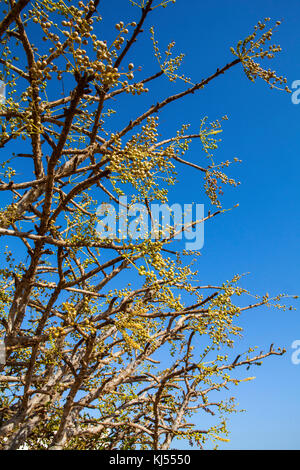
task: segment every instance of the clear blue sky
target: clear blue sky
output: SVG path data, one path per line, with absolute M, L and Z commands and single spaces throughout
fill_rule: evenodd
M 229 120 L 224 123 L 223 141 L 216 156 L 223 161 L 237 157 L 244 161 L 227 171 L 243 183 L 237 189 L 226 189 L 223 199 L 224 208 L 240 203 L 238 208 L 205 225 L 205 242 L 199 267 L 201 279 L 204 283 L 215 283 L 230 279 L 237 273 L 250 273 L 242 283 L 254 293 L 263 294 L 268 291 L 270 295 L 279 293 L 300 294 L 299 213 L 299 193 L 300 105 L 293 105 L 289 94 L 269 88 L 265 83 L 258 80 L 254 85 L 246 78 L 239 65 L 213 82 L 197 94 L 182 101 L 171 104 L 161 115 L 161 132 L 168 137 L 183 123 L 190 122 L 194 131 L 199 129 L 200 119 L 207 115 L 210 122 L 228 114 Z M 298 0 L 270 0 L 249 2 L 244 0 L 216 0 L 212 3 L 193 0 L 177 0 L 176 4 L 164 9 L 156 9 L 145 26 L 146 42 L 137 43 L 129 58 L 137 65 L 143 65 L 142 75 L 157 70 L 149 37 L 149 27 L 156 24 L 156 35 L 163 49 L 171 40 L 175 40 L 177 51 L 186 53 L 183 70 L 195 83 L 233 59 L 229 48 L 251 33 L 254 25 L 265 17 L 284 21 L 274 36 L 274 41 L 282 46 L 283 51 L 268 66 L 287 76 L 289 86 L 300 77 L 299 55 L 300 51 L 300 37 L 299 28 L 300 4 Z M 262 367 L 254 368 L 250 374 L 257 377 L 255 381 L 242 384 L 233 391 L 241 408 L 247 409 L 246 413 L 231 416 L 229 421 L 230 443 L 219 446 L 225 449 L 300 449 L 299 423 L 300 419 L 299 391 L 300 387 L 300 366 L 291 364 L 292 341 L 300 338 L 299 310 L 283 312 L 272 309 L 258 309 L 247 312 L 239 321 L 245 329 L 243 340 L 237 342 L 236 353 L 255 345 L 267 350 L 271 343 L 286 347 L 287 353 L 282 358 L 268 358 Z M 103 40 L 109 33 L 109 27 L 118 21 L 138 18 L 139 11 L 129 6 L 127 0 L 100 0 L 99 12 L 103 17 Z M 173 202 L 207 202 L 200 191 L 199 173 L 182 168 L 182 181 L 172 193 Z M 155 100 L 166 96 L 170 91 L 180 89 L 182 84 L 172 86 L 167 80 L 161 80 L 155 89 Z M 191 148 L 189 160 L 197 162 L 199 147 Z M 144 109 L 147 103 L 146 98 L 141 98 L 134 113 Z M 136 114 L 127 116 L 126 123 Z M 115 123 L 120 123 L 117 115 Z

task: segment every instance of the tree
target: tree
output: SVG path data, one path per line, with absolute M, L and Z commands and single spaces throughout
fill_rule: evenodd
M 228 354 L 241 330 L 237 320 L 241 312 L 264 305 L 286 308 L 281 304 L 282 294 L 272 300 L 266 294 L 251 305 L 239 306 L 239 297 L 249 293 L 239 286 L 240 275 L 220 285 L 198 285 L 192 263 L 199 253 L 185 250 L 175 239 L 187 229 L 183 224 L 177 231 L 155 221 L 151 212 L 153 203 L 168 203 L 168 185 L 174 185 L 184 164 L 203 176 L 203 190 L 214 209 L 201 219 L 190 223 L 192 229 L 224 212 L 220 201 L 223 185 L 238 185 L 223 172 L 231 162 L 216 163 L 213 154 L 218 144 L 217 135 L 221 130 L 221 120 L 209 124 L 203 118 L 199 132 L 192 132 L 186 124 L 173 136 L 160 136 L 158 114 L 166 106 L 204 89 L 215 79 L 240 65 L 250 80 L 262 79 L 272 87 L 286 89 L 286 79 L 262 67 L 261 61 L 273 58 L 280 46 L 270 45 L 274 27 L 268 27 L 269 17 L 257 24 L 252 34 L 232 48 L 233 60 L 195 84 L 178 72 L 184 55 L 173 56 L 174 41 L 170 43 L 163 60 L 153 27 L 150 32 L 158 65 L 151 76 L 141 78 L 138 69 L 130 62 L 136 41 L 141 39 L 145 21 L 154 8 L 167 6 L 170 0 L 131 1 L 133 16 L 140 9 L 140 18 L 126 25 L 121 21 L 114 26 L 115 36 L 111 43 L 98 38 L 101 8 L 96 2 L 42 0 L 36 3 L 10 0 L 0 27 L 3 71 L 0 78 L 6 83 L 7 96 L 1 105 L 2 130 L 0 144 L 4 151 L 2 166 L 4 173 L 0 186 L 6 204 L 0 212 L 0 234 L 3 240 L 1 278 L 1 337 L 5 343 L 6 356 L 0 376 L 0 449 L 16 449 L 25 444 L 31 449 L 168 449 L 174 440 L 180 438 L 202 447 L 208 439 L 224 440 L 227 432 L 225 415 L 235 410 L 234 399 L 211 399 L 211 392 L 225 390 L 242 380 L 235 377 L 235 368 L 259 365 L 265 357 L 284 354 L 284 349 L 270 349 L 257 355 L 252 348 L 230 360 Z M 146 232 L 136 226 L 126 238 L 123 232 L 112 237 L 104 221 L 120 209 L 119 197 L 127 195 L 127 211 L 136 203 L 145 207 L 154 231 Z M 136 116 L 119 103 L 124 94 L 129 102 L 151 93 L 151 85 L 158 80 L 182 83 L 182 91 L 168 96 Z M 207 165 L 191 162 L 183 157 L 194 138 L 201 142 Z M 200 429 L 190 422 L 194 414 L 203 412 L 216 415 L 216 423 L 211 427 Z M 110 130 L 111 107 L 118 111 L 126 123 L 118 129 Z M 41 40 L 38 48 L 32 43 L 32 29 Z M 25 172 L 18 177 L 16 167 L 21 161 Z M 30 180 L 26 171 L 32 165 L 35 177 Z M 64 97 L 56 97 L 63 81 Z M 120 213 L 115 217 L 118 223 L 122 222 Z M 17 247 L 17 259 L 11 252 Z M 143 237 L 135 236 L 139 229 Z

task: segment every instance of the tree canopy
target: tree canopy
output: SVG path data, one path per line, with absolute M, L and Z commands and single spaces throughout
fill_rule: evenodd
M 237 378 L 236 369 L 258 365 L 268 356 L 284 354 L 284 349 L 268 347 L 267 351 L 258 353 L 252 348 L 231 358 L 234 339 L 243 333 L 237 319 L 241 313 L 259 306 L 283 307 L 281 293 L 275 298 L 253 296 L 239 285 L 240 274 L 220 285 L 204 285 L 198 283 L 199 250 L 187 250 L 177 239 L 184 229 L 164 231 L 163 222 L 157 224 L 150 211 L 153 204 L 168 205 L 168 187 L 182 177 L 182 167 L 199 173 L 202 192 L 211 208 L 201 219 L 190 223 L 192 229 L 224 213 L 222 194 L 226 185 L 237 186 L 238 182 L 228 176 L 227 169 L 234 161 L 217 161 L 214 154 L 225 117 L 210 123 L 204 115 L 200 123 L 183 124 L 174 135 L 164 135 L 159 122 L 160 111 L 191 94 L 194 98 L 236 66 L 252 81 L 262 79 L 271 87 L 288 91 L 285 78 L 263 65 L 281 49 L 271 42 L 273 31 L 281 22 L 272 23 L 266 18 L 255 26 L 253 32 L 229 51 L 229 60 L 200 80 L 187 78 L 181 70 L 184 53 L 176 54 L 173 40 L 163 53 L 156 38 L 156 28 L 144 27 L 154 8 L 168 7 L 169 0 L 140 0 L 127 2 L 133 19 L 127 25 L 121 20 L 111 27 L 111 40 L 103 38 L 101 30 L 101 3 L 63 0 L 17 1 L 9 0 L 0 25 L 2 80 L 6 89 L 6 98 L 0 103 L 1 193 L 0 229 L 2 265 L 0 271 L 0 337 L 5 345 L 6 356 L 0 372 L 0 449 L 17 449 L 25 444 L 32 449 L 169 449 L 176 439 L 183 439 L 201 449 L 207 441 L 227 440 L 226 416 L 235 410 L 234 398 L 225 399 L 222 393 L 216 397 L 214 391 L 225 391 L 245 380 Z M 136 224 L 131 232 L 104 236 L 99 227 L 104 217 L 120 210 L 120 197 L 126 197 L 126 211 L 138 204 L 145 206 L 151 226 L 156 225 L 155 237 L 151 230 L 138 237 Z M 136 43 L 151 37 L 157 67 L 147 77 L 132 60 Z M 168 80 L 181 86 L 181 90 L 158 101 L 152 86 L 160 80 Z M 131 105 L 142 96 L 149 95 L 154 103 L 136 116 Z M 212 426 L 200 428 L 193 423 L 193 416 L 208 413 L 216 418 Z M 203 149 L 198 162 L 189 157 L 190 143 L 198 139 Z M 116 113 L 123 124 L 116 129 L 110 118 Z M 33 170 L 34 177 L 30 179 L 28 168 Z M 122 223 L 120 213 L 116 216 L 118 224 Z

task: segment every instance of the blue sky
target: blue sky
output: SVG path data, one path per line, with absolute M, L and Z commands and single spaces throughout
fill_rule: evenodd
M 270 295 L 279 293 L 300 294 L 299 213 L 299 155 L 300 105 L 292 104 L 291 95 L 277 90 L 270 90 L 266 83 L 258 80 L 253 84 L 246 78 L 241 67 L 237 66 L 191 97 L 172 104 L 163 111 L 160 120 L 160 132 L 169 137 L 183 123 L 191 123 L 191 130 L 198 131 L 201 118 L 208 116 L 210 122 L 226 114 L 230 119 L 223 124 L 222 142 L 216 155 L 221 162 L 238 156 L 243 162 L 229 168 L 228 173 L 242 182 L 237 189 L 224 189 L 223 206 L 229 208 L 239 202 L 239 207 L 216 218 L 205 226 L 205 241 L 199 266 L 201 280 L 204 284 L 222 282 L 238 273 L 250 273 L 242 281 L 243 285 L 254 293 L 263 294 L 268 291 Z M 183 66 L 184 73 L 195 82 L 209 75 L 233 59 L 229 48 L 251 33 L 255 24 L 266 17 L 283 22 L 274 35 L 274 42 L 280 44 L 283 50 L 268 66 L 286 76 L 290 87 L 293 81 L 300 79 L 300 38 L 298 20 L 300 13 L 300 1 L 267 0 L 263 1 L 225 0 L 202 2 L 194 0 L 177 0 L 176 4 L 164 9 L 156 9 L 144 28 L 145 41 L 135 45 L 128 60 L 142 66 L 142 76 L 157 70 L 149 36 L 149 27 L 153 24 L 162 49 L 172 40 L 176 40 L 176 51 L 186 53 Z M 241 317 L 240 324 L 245 328 L 243 340 L 237 340 L 237 353 L 255 345 L 267 350 L 271 343 L 287 348 L 287 353 L 282 357 L 268 358 L 262 367 L 250 372 L 257 380 L 240 385 L 234 391 L 241 408 L 247 409 L 245 413 L 231 416 L 229 421 L 230 443 L 219 446 L 225 449 L 300 449 L 299 423 L 300 419 L 299 391 L 300 383 L 300 365 L 293 365 L 291 361 L 293 340 L 300 339 L 299 309 L 284 312 L 273 309 L 251 310 Z M 139 11 L 128 5 L 129 1 L 119 0 L 112 2 L 102 0 L 98 11 L 103 17 L 103 39 L 107 38 L 110 26 L 121 20 L 136 20 Z M 201 191 L 199 173 L 182 168 L 180 182 L 171 195 L 173 201 L 207 203 Z M 184 87 L 181 83 L 172 85 L 165 79 L 154 85 L 151 99 L 157 100 Z M 146 108 L 147 98 L 141 98 L 132 110 L 135 114 Z M 195 143 L 187 157 L 192 161 L 197 161 L 199 149 Z M 118 116 L 110 122 L 120 123 Z M 123 123 L 128 124 L 131 114 Z

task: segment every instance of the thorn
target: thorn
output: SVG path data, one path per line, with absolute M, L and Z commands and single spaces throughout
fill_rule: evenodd
M 232 364 L 232 366 L 236 366 L 235 365 L 241 356 L 242 355 L 238 355 Z

